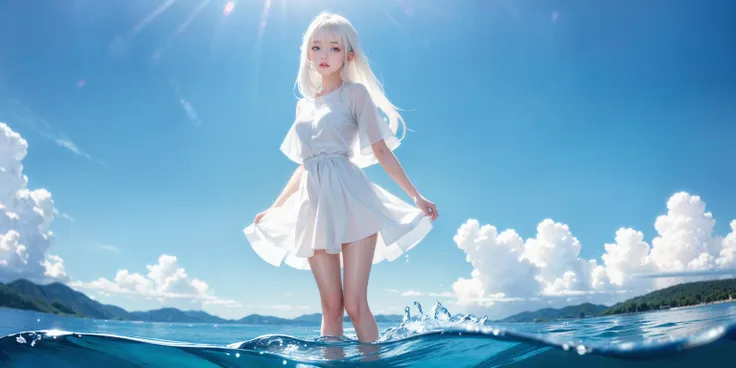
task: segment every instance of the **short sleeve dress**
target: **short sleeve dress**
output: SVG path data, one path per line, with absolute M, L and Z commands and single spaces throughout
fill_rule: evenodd
M 378 162 L 370 145 L 383 139 L 392 151 L 399 146 L 400 142 L 378 111 L 366 88 L 362 84 L 344 82 L 342 86 L 331 92 L 313 99 L 300 99 L 297 104 L 295 121 L 288 131 L 280 149 L 289 159 L 305 167 L 296 192 L 288 198 L 282 206 L 270 210 L 257 224 L 253 223 L 244 228 L 245 236 L 256 254 L 272 265 L 279 266 L 282 262 L 297 269 L 310 270 L 308 260 L 318 248 L 335 255 L 341 252 L 342 244 L 360 240 L 378 232 L 373 264 L 386 260 L 394 260 L 420 242 L 432 228 L 431 220 L 419 209 L 410 205 L 369 180 L 362 169 Z

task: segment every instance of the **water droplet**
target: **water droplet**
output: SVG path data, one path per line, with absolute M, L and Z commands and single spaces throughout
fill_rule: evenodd
M 421 304 L 416 301 L 414 301 L 414 305 L 416 306 L 418 310 L 420 315 L 423 316 L 424 314 L 422 309 Z
M 235 355 L 237 359 L 238 358 L 240 357 L 240 353 L 236 353 Z
M 443 306 L 442 306 L 440 302 L 436 302 L 432 309 L 432 313 L 431 314 L 435 320 L 447 320 L 451 319 L 451 315 L 447 309 Z
M 570 347 L 568 344 L 563 344 L 562 346 L 563 350 L 568 351 L 569 351 Z
M 583 345 L 578 345 L 576 348 L 578 354 L 580 355 L 584 355 L 586 352 L 586 347 Z
M 282 364 L 285 365 L 287 364 L 287 361 L 285 360 L 283 360 Z

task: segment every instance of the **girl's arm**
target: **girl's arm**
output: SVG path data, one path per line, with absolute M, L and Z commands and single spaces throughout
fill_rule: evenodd
M 297 191 L 304 168 L 303 165 L 299 165 L 293 173 L 291 177 L 281 193 L 272 205 L 271 207 L 263 211 L 257 215 L 253 221 L 257 224 L 260 220 L 270 209 L 282 206 L 287 199 L 293 194 Z
M 436 219 L 438 215 L 435 204 L 421 196 L 409 179 L 398 159 L 392 151 L 387 146 L 384 140 L 380 140 L 371 146 L 375 156 L 384 169 L 389 175 L 414 201 L 418 208 L 424 211 L 427 215 L 432 217 L 432 222 Z
M 297 191 L 304 168 L 301 164 L 295 170 L 292 175 L 290 179 L 284 188 L 279 196 L 276 200 L 271 207 L 272 208 L 280 207 L 291 195 Z

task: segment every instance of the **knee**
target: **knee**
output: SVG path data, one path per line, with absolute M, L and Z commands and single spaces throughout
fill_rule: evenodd
M 342 296 L 339 294 L 334 294 L 322 298 L 322 306 L 323 312 L 327 318 L 331 319 L 336 318 L 342 318 L 344 311 L 344 306 Z
M 351 320 L 355 320 L 361 316 L 365 309 L 366 311 L 368 307 L 366 296 L 360 295 L 354 295 L 346 294 L 344 302 L 344 307 L 347 313 Z

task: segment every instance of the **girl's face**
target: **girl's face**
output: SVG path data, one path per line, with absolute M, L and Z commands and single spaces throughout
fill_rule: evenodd
M 339 40 L 333 32 L 321 30 L 314 33 L 307 55 L 313 69 L 320 73 L 322 77 L 328 76 L 340 71 L 345 62 L 346 52 L 340 38 Z M 352 53 L 349 53 L 347 59 L 352 60 Z

